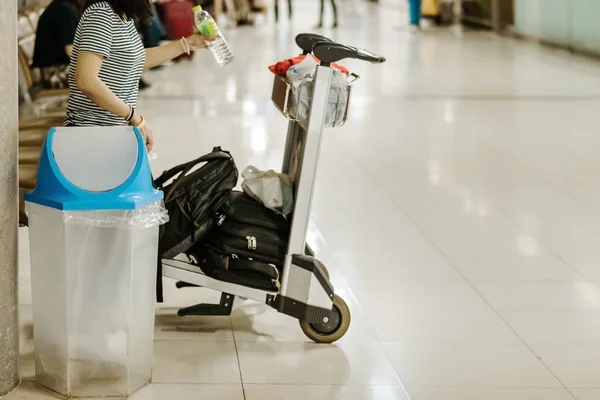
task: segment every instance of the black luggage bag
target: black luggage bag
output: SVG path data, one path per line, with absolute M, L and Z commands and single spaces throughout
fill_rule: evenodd
M 265 207 L 244 193 L 233 191 L 229 194 L 228 209 L 218 222 L 216 227 L 205 240 L 195 245 L 186 253 L 201 269 L 207 275 L 217 279 L 265 290 L 276 290 L 288 245 L 290 229 L 290 222 L 280 215 Z
M 196 243 L 202 240 L 226 211 L 229 195 L 238 182 L 238 172 L 231 154 L 216 146 L 212 152 L 192 161 L 177 166 L 165 172 L 153 182 L 156 187 L 164 191 L 164 200 L 169 216 L 169 222 L 160 227 L 159 240 L 159 250 L 157 290 L 157 301 L 162 302 L 162 266 L 161 259 L 172 258 L 187 251 Z M 199 169 L 195 168 L 204 163 Z

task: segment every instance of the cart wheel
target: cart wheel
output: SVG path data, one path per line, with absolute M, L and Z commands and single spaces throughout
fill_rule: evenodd
M 329 279 L 330 281 L 330 277 L 329 272 L 327 268 L 321 261 L 317 260 L 315 260 L 321 268 L 323 270 L 324 274 L 328 281 Z
M 344 336 L 350 326 L 351 316 L 349 308 L 343 299 L 335 295 L 333 303 L 333 309 L 329 318 L 321 323 L 309 323 L 305 321 L 300 321 L 300 326 L 305 335 L 316 343 L 332 343 L 338 340 Z

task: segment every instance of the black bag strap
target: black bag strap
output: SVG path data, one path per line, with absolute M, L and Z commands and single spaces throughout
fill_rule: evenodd
M 279 280 L 279 272 L 277 268 L 273 265 L 249 259 L 243 258 L 236 258 L 229 255 L 228 265 L 228 269 L 230 272 L 241 271 L 251 271 L 260 274 L 273 280 Z
M 165 202 L 169 201 L 172 194 L 181 184 L 181 180 L 197 165 L 203 163 L 218 160 L 228 160 L 232 158 L 229 153 L 220 149 L 220 147 L 215 147 L 212 152 L 189 162 L 175 167 L 165 172 L 155 180 L 155 185 L 162 189 L 165 183 L 177 175 L 179 175 L 165 193 Z
M 200 163 L 212 160 L 213 159 L 209 157 L 213 157 L 217 153 L 224 153 L 229 155 L 229 152 L 223 150 L 218 146 L 214 147 L 211 153 L 204 155 L 194 160 L 176 166 L 171 169 L 164 172 L 159 177 L 154 180 L 155 185 L 160 188 L 162 188 L 164 184 L 177 175 L 183 171 L 191 165 L 192 167 Z

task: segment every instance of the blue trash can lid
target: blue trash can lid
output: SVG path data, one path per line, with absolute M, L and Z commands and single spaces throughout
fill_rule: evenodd
M 122 126 L 118 127 L 77 127 L 51 128 L 45 140 L 41 151 L 36 189 L 24 196 L 26 201 L 65 211 L 110 210 L 131 210 L 140 208 L 163 198 L 163 193 L 153 187 L 150 167 L 144 141 L 137 128 Z

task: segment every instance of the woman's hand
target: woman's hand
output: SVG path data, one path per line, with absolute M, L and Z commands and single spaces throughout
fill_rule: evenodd
M 215 37 L 207 37 L 200 34 L 194 34 L 187 38 L 186 38 L 188 45 L 189 46 L 191 51 L 199 50 L 200 49 L 204 49 L 208 47 L 208 43 L 207 42 L 213 41 Z
M 135 113 L 130 123 L 130 125 L 138 128 L 145 142 L 146 147 L 148 152 L 151 152 L 154 143 L 153 138 L 153 134 L 151 126 L 141 116 Z M 137 127 L 142 123 L 144 121 L 143 127 Z

